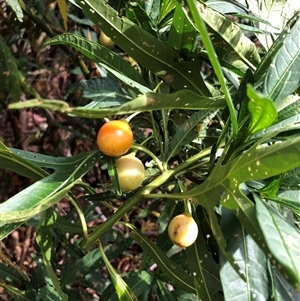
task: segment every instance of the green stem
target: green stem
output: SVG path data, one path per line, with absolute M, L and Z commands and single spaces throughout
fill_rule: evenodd
M 223 73 L 214 48 L 206 28 L 206 26 L 198 11 L 196 0 L 186 0 L 190 9 L 190 11 L 201 37 L 201 39 L 206 49 L 209 58 L 216 75 L 218 79 L 225 97 L 230 113 L 233 131 L 232 135 L 235 140 L 237 138 L 238 128 L 236 112 L 235 112 L 232 100 L 224 78 Z
M 75 208 L 77 212 L 81 222 L 83 234 L 86 239 L 88 236 L 88 229 L 85 218 L 83 212 L 83 211 L 78 201 L 75 196 L 71 193 L 68 193 L 68 197 L 71 202 Z
M 168 127 L 168 122 L 169 110 L 161 110 L 162 114 L 163 125 L 164 141 L 164 149 L 162 155 L 163 153 L 163 162 L 166 162 L 168 153 L 169 144 Z
M 128 212 L 133 207 L 142 199 L 144 195 L 148 194 L 154 189 L 160 186 L 168 180 L 173 174 L 173 169 L 165 172 L 158 177 L 148 185 L 141 189 L 135 194 L 127 201 L 109 218 L 92 232 L 89 237 L 85 238 L 81 244 L 80 244 L 84 252 L 88 252 L 91 247 L 97 240 L 102 238 L 108 230 Z
M 164 172 L 164 168 L 161 162 L 157 157 L 156 155 L 155 157 L 155 154 L 145 147 L 138 144 L 132 144 L 131 148 L 135 150 L 139 150 L 147 154 L 148 155 L 154 160 L 161 172 L 162 173 Z
M 157 135 L 157 125 L 155 120 L 153 116 L 153 112 L 151 112 L 153 111 L 149 112 L 153 131 L 153 135 L 159 148 L 160 148 L 160 153 L 163 153 L 163 149 L 159 139 Z
M 142 199 L 148 197 L 152 191 L 163 184 L 173 176 L 191 166 L 196 162 L 204 157 L 208 156 L 211 152 L 211 148 L 208 148 L 203 151 L 188 159 L 184 162 L 172 170 L 167 170 L 146 186 L 142 188 L 128 200 L 109 218 L 92 232 L 89 237 L 85 238 L 80 245 L 86 253 L 97 240 L 102 238 L 105 233 L 129 211 Z M 172 198 L 173 195 L 165 194 L 154 194 L 157 198 L 167 197 Z M 181 195 L 177 193 L 177 199 L 178 199 L 178 194 L 180 199 Z

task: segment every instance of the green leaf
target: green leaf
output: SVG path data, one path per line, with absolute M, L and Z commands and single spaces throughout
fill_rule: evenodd
M 244 35 L 240 27 L 229 18 L 213 9 L 201 2 L 197 2 L 198 11 L 200 15 L 205 22 L 216 52 L 219 58 L 240 69 L 244 72 L 250 67 L 254 71 L 260 62 L 260 57 L 257 49 L 254 43 Z
M 140 297 L 151 288 L 153 280 L 154 280 L 154 273 L 145 271 L 145 270 L 140 271 L 142 272 L 134 271 L 130 272 L 122 277 L 127 284 L 131 289 L 131 290 L 134 294 L 140 300 L 145 300 Z M 106 300 L 115 301 L 119 301 L 119 299 L 117 295 L 112 287 L 112 284 L 105 289 L 105 290 L 101 296 L 102 297 Z
M 198 137 L 201 132 L 205 130 L 207 126 L 212 119 L 217 113 L 217 110 L 211 110 L 207 111 L 200 111 L 193 114 L 189 119 L 184 122 L 177 128 L 172 140 L 170 148 L 170 153 L 167 160 L 168 161 L 174 156 L 178 154 L 184 146 L 188 144 Z M 201 128 L 200 130 L 195 127 L 200 126 Z
M 271 99 L 275 102 L 279 102 L 295 91 L 299 87 L 300 83 L 299 69 L 300 67 L 300 45 L 299 41 L 300 31 L 300 17 L 297 15 L 296 21 L 288 33 L 284 36 L 283 41 L 282 47 L 278 51 L 273 59 L 264 81 L 263 92 L 267 97 Z
M 23 76 L 19 70 L 15 59 L 1 34 L 0 35 L 0 72 L 1 76 L 0 87 L 0 95 L 5 98 L 8 95 L 15 101 L 19 99 L 20 97 L 22 87 L 21 82 Z M 20 8 L 17 0 L 11 1 L 12 7 L 16 9 Z
M 274 257 L 277 263 L 277 266 L 281 271 L 283 267 L 285 272 L 284 275 L 285 279 L 295 287 L 300 292 L 299 257 L 300 259 L 300 232 L 295 227 L 285 221 L 283 217 L 278 214 L 273 207 L 262 201 L 256 196 L 256 212 L 259 223 L 268 247 L 272 252 L 271 258 Z
M 226 301 L 235 300 L 237 295 L 240 300 L 269 300 L 269 288 L 270 284 L 266 276 L 267 262 L 267 257 L 248 233 L 244 230 L 239 221 L 232 212 L 223 207 L 222 209 L 221 224 L 222 231 L 226 239 L 227 246 L 226 250 L 231 253 L 246 277 L 247 283 L 238 276 L 232 268 L 230 264 L 222 254 L 220 257 L 220 271 L 224 295 Z
M 76 181 L 82 177 L 95 163 L 99 161 L 101 154 L 99 151 L 94 151 L 89 153 L 82 153 L 72 157 L 64 158 L 60 158 L 60 164 L 53 164 L 55 172 L 29 186 L 0 205 L 0 211 L 1 213 L 0 220 L 3 224 L 7 223 L 23 221 L 28 219 L 40 213 L 50 207 L 64 197 L 76 183 Z
M 191 52 L 195 49 L 196 35 L 196 30 L 190 22 L 183 11 L 181 6 L 177 1 L 175 11 L 173 17 L 172 23 L 168 37 L 168 45 L 179 51 L 184 60 L 189 60 L 191 57 Z
M 109 32 L 112 40 L 130 56 L 143 66 L 161 78 L 176 91 L 182 89 L 193 90 L 201 95 L 210 96 L 211 94 L 206 85 L 199 71 L 200 61 L 194 62 L 193 61 L 187 62 L 182 61 L 177 52 L 162 41 L 157 39 L 124 17 L 120 18 L 117 11 L 116 11 L 102 1 L 94 0 L 76 0 L 76 2 L 93 22 L 104 30 L 104 32 Z
M 272 125 L 275 120 L 276 120 L 277 116 L 277 111 L 272 101 L 264 97 L 258 93 L 249 85 L 247 85 L 247 95 L 249 98 L 248 107 L 249 113 L 250 111 L 251 123 L 249 129 L 249 133 L 252 134 L 258 131 L 266 128 Z
M 73 47 L 84 55 L 91 60 L 98 63 L 103 63 L 107 65 L 113 69 L 120 72 L 128 77 L 133 80 L 145 86 L 147 86 L 141 75 L 127 62 L 114 52 L 103 46 L 98 43 L 93 42 L 81 36 L 74 34 L 66 33 L 64 34 L 58 35 L 47 41 L 44 45 L 53 45 L 62 44 L 69 45 Z
M 7 2 L 11 7 L 16 14 L 17 17 L 19 22 L 22 22 L 23 20 L 23 12 L 21 7 L 18 1 L 19 0 L 7 0 Z
M 141 28 L 155 37 L 158 37 L 156 25 L 155 24 L 151 19 L 143 8 L 136 2 L 127 2 L 125 8 L 126 17 L 130 20 L 136 24 Z
M 140 244 L 146 254 L 151 257 L 158 266 L 161 271 L 166 275 L 171 282 L 177 285 L 183 289 L 189 292 L 195 293 L 195 290 L 192 277 L 185 272 L 182 268 L 169 258 L 166 255 L 157 245 L 152 242 L 147 238 L 137 229 L 132 225 L 129 227 L 134 231 L 133 234 L 136 241 Z
M 5 146 L 1 140 L 0 142 L 0 154 L 1 166 L 2 168 L 10 170 L 28 178 L 35 180 L 38 180 L 48 175 L 48 173 L 42 169 L 33 162 L 31 162 L 21 155 L 25 153 L 21 150 L 10 149 Z M 34 157 L 39 157 L 39 154 L 35 154 L 32 152 L 29 153 Z
M 38 107 L 52 110 L 56 110 L 63 113 L 70 113 L 77 116 L 87 118 L 101 118 L 117 114 L 120 115 L 132 113 L 139 111 L 149 111 L 163 109 L 175 109 L 200 110 L 211 110 L 225 107 L 226 103 L 223 97 L 202 97 L 190 91 L 179 90 L 181 91 L 169 94 L 157 93 L 150 92 L 140 96 L 116 108 L 90 109 L 83 107 L 69 107 L 69 103 L 58 100 L 48 100 L 46 99 L 41 101 L 36 99 L 16 103 L 8 105 L 10 109 L 19 109 L 28 107 Z
M 62 290 L 57 276 L 52 266 L 52 238 L 51 229 L 55 221 L 55 217 L 53 209 L 48 209 L 42 216 L 40 225 L 36 235 L 36 240 L 40 248 L 42 255 L 44 264 L 55 289 L 63 301 L 67 301 L 68 297 Z
M 269 0 L 259 1 L 253 0 L 249 1 L 245 0 L 238 1 L 245 6 L 255 15 L 266 21 L 266 23 L 262 23 L 254 24 L 261 30 L 270 32 L 270 35 L 263 34 L 258 35 L 258 39 L 262 44 L 265 49 L 268 50 L 278 35 L 286 26 L 287 21 L 291 19 L 295 13 L 300 9 L 300 5 L 299 1 L 281 0 Z
M 11 297 L 13 297 L 13 300 L 20 301 L 29 301 L 31 300 L 27 297 L 27 293 L 25 290 L 21 290 L 11 285 L 7 284 L 0 279 L 0 284 Z
M 19 222 L 15 223 L 5 224 L 0 220 L 0 240 L 4 239 L 6 237 L 10 234 L 16 229 L 23 224 L 23 222 Z M 1 215 L 0 213 L 0 217 L 1 219 Z
M 137 297 L 135 296 L 129 287 L 126 283 L 119 275 L 115 270 L 106 256 L 106 255 L 100 242 L 99 245 L 99 249 L 102 257 L 104 261 L 109 273 L 116 290 L 118 296 L 120 301 L 128 301 L 133 300 L 138 301 Z
M 219 293 L 222 292 L 222 287 L 220 279 L 219 270 L 217 263 L 213 259 L 210 252 L 207 248 L 207 243 L 205 239 L 201 227 L 198 230 L 198 236 L 196 242 L 190 247 L 186 248 L 186 252 L 188 261 L 189 269 L 190 274 L 193 276 L 195 286 L 199 300 L 216 301 L 220 301 L 224 300 L 223 296 Z
M 91 102 L 84 107 L 91 109 L 97 109 L 107 107 L 111 107 L 118 106 L 122 104 L 132 98 L 129 95 L 125 94 L 123 90 L 121 89 L 120 85 L 109 73 L 107 77 L 95 77 L 88 80 L 81 80 L 80 85 L 80 90 L 84 93 L 81 95 L 85 98 L 90 100 Z

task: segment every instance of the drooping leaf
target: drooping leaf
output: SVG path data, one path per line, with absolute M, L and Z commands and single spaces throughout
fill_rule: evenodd
M 91 109 L 97 109 L 107 107 L 111 107 L 118 106 L 122 104 L 131 99 L 131 97 L 124 92 L 114 78 L 113 79 L 109 73 L 107 77 L 94 77 L 88 80 L 82 80 L 80 83 L 80 88 L 83 92 L 82 96 L 87 99 L 92 101 L 84 107 Z
M 141 246 L 144 252 L 147 252 L 158 266 L 161 271 L 167 276 L 170 281 L 174 282 L 176 285 L 189 292 L 195 293 L 192 277 L 186 273 L 183 269 L 169 258 L 166 255 L 163 251 L 146 237 L 137 229 L 132 225 L 130 227 L 133 231 L 135 239 Z
M 195 286 L 199 300 L 216 301 L 221 301 L 225 298 L 220 294 L 222 291 L 222 287 L 220 279 L 219 270 L 217 263 L 213 259 L 210 252 L 207 248 L 205 238 L 200 227 L 198 231 L 198 236 L 196 242 L 191 246 L 186 249 L 187 258 L 189 267 L 189 272 L 193 277 Z
M 204 81 L 199 71 L 200 61 L 193 62 L 193 61 L 188 62 L 182 61 L 177 52 L 162 41 L 157 39 L 124 17 L 120 18 L 116 11 L 102 1 L 92 0 L 83 0 L 85 1 L 76 0 L 76 2 L 93 22 L 102 28 L 105 32 L 109 32 L 113 41 L 141 65 L 154 73 L 161 78 L 175 90 L 188 89 L 192 90 L 201 95 L 210 96 L 211 94 Z
M 223 97 L 202 97 L 190 91 L 183 90 L 170 94 L 156 93 L 150 92 L 140 96 L 116 108 L 104 108 L 100 110 L 94 109 L 90 109 L 83 107 L 70 107 L 68 103 L 60 100 L 42 100 L 42 101 L 35 99 L 8 105 L 10 109 L 16 109 L 30 107 L 35 107 L 46 108 L 52 110 L 56 110 L 60 112 L 67 113 L 86 118 L 101 118 L 117 114 L 117 115 L 132 113 L 138 111 L 149 111 L 161 109 L 174 109 L 205 110 L 224 108 L 226 103 Z
M 76 183 L 76 181 L 82 177 L 95 163 L 99 161 L 101 154 L 99 151 L 95 151 L 88 153 L 82 153 L 76 156 L 65 158 L 61 158 L 61 161 L 59 165 L 53 166 L 55 172 L 29 186 L 0 205 L 0 209 L 1 213 L 0 218 L 3 226 L 6 223 L 13 223 L 26 220 L 40 213 L 50 207 L 64 197 Z
M 64 44 L 69 45 L 73 47 L 84 55 L 88 58 L 95 62 L 99 63 L 103 63 L 107 65 L 113 69 L 118 71 L 125 75 L 131 79 L 143 85 L 147 85 L 141 76 L 134 68 L 118 55 L 110 50 L 103 46 L 98 43 L 93 42 L 81 36 L 74 34 L 66 33 L 64 34 L 58 35 L 47 41 L 44 45 L 51 45 Z
M 240 69 L 245 72 L 249 67 L 253 70 L 255 70 L 260 61 L 260 57 L 255 44 L 248 39 L 243 33 L 239 26 L 226 16 L 218 12 L 201 2 L 197 2 L 198 12 L 204 21 L 205 22 L 216 52 L 219 58 Z M 195 26 L 196 30 L 197 26 Z
M 99 249 L 102 257 L 104 261 L 109 273 L 116 290 L 118 297 L 120 301 L 138 301 L 137 297 L 134 295 L 130 288 L 126 283 L 115 270 L 113 266 L 112 266 L 105 253 L 101 244 L 100 242 Z

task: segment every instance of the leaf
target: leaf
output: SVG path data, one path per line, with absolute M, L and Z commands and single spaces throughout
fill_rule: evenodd
M 25 153 L 21 150 L 17 150 L 6 148 L 2 141 L 0 141 L 0 151 L 1 167 L 15 172 L 21 175 L 31 179 L 38 180 L 48 175 L 48 173 L 38 166 L 33 162 L 31 162 L 21 155 Z M 31 155 L 36 157 L 40 156 L 31 152 Z
M 52 110 L 56 110 L 63 113 L 70 113 L 74 115 L 86 118 L 101 118 L 117 114 L 119 115 L 133 113 L 137 111 L 149 111 L 163 109 L 172 109 L 201 110 L 211 110 L 225 107 L 226 103 L 223 97 L 202 97 L 190 91 L 181 90 L 177 92 L 169 94 L 149 92 L 134 99 L 116 108 L 90 109 L 83 107 L 69 107 L 69 103 L 58 100 L 48 100 L 46 99 L 41 101 L 36 99 L 16 103 L 8 105 L 10 109 L 17 109 L 29 107 L 38 107 Z
M 260 62 L 260 57 L 255 44 L 248 39 L 243 33 L 239 26 L 226 16 L 218 12 L 201 2 L 197 2 L 198 12 L 204 21 L 205 22 L 216 52 L 219 58 L 240 69 L 244 72 L 250 67 L 254 71 Z
M 252 134 L 260 130 L 267 128 L 273 124 L 277 117 L 277 111 L 272 101 L 264 97 L 258 93 L 248 84 L 247 87 L 247 96 L 249 97 L 248 108 L 250 113 L 251 123 L 249 129 L 249 133 Z
M 43 262 L 45 266 L 49 276 L 55 289 L 63 301 L 67 301 L 68 299 L 67 295 L 62 291 L 58 278 L 52 267 L 51 259 L 52 255 L 52 238 L 51 229 L 55 221 L 55 217 L 53 214 L 53 209 L 48 209 L 42 216 L 40 225 L 36 235 L 36 240 L 40 248 L 43 258 Z
M 151 288 L 153 280 L 154 280 L 154 273 L 145 271 L 145 270 L 140 271 L 142 272 L 134 271 L 129 273 L 121 277 L 126 281 L 126 282 L 135 296 L 141 300 L 141 295 Z M 110 286 L 107 287 L 101 296 L 102 297 L 106 300 L 105 298 L 109 299 L 111 301 L 117 301 L 119 300 L 116 293 L 112 290 Z
M 83 93 L 81 96 L 92 101 L 84 107 L 86 108 L 91 109 L 97 109 L 107 107 L 111 107 L 120 105 L 128 101 L 131 97 L 124 92 L 114 78 L 110 74 L 106 77 L 95 77 L 88 80 L 81 80 L 80 85 L 80 89 Z
M 26 220 L 40 213 L 50 207 L 64 197 L 82 176 L 100 159 L 101 155 L 100 151 L 94 151 L 89 153 L 82 153 L 73 157 L 61 158 L 60 163 L 55 166 L 55 172 L 29 186 L 0 205 L 0 210 L 1 214 L 0 219 L 2 225 L 6 223 L 17 222 Z
M 287 21 L 291 19 L 295 13 L 300 9 L 300 5 L 299 1 L 281 0 L 283 1 L 275 0 L 266 0 L 262 1 L 250 0 L 238 0 L 245 6 L 255 15 L 269 23 L 262 23 L 254 24 L 261 30 L 270 32 L 270 35 L 260 34 L 258 36 L 259 41 L 262 43 L 263 47 L 267 50 L 271 47 L 276 37 L 286 26 Z
M 135 2 L 127 2 L 125 8 L 126 17 L 130 20 L 136 24 L 141 28 L 155 37 L 158 37 L 157 33 L 157 29 L 155 24 L 148 15 L 145 10 L 141 7 L 139 3 Z
M 24 17 L 22 9 L 18 1 L 19 0 L 7 0 L 7 2 L 11 7 L 16 14 L 17 17 L 19 22 L 23 22 L 23 15 Z
M 264 135 L 269 135 L 273 133 L 278 133 L 278 136 L 282 136 L 280 137 L 283 141 L 284 140 L 292 138 L 285 134 L 285 132 L 290 131 L 295 131 L 295 135 L 297 135 L 297 131 L 296 130 L 300 129 L 300 122 L 299 124 L 300 118 L 300 113 L 296 115 L 274 124 L 266 129 L 259 131 L 252 136 L 252 138 L 258 138 L 266 136 Z
M 208 111 L 200 111 L 193 114 L 189 119 L 184 122 L 177 128 L 172 140 L 170 148 L 170 153 L 167 160 L 168 161 L 174 156 L 178 154 L 184 146 L 188 144 L 198 137 L 201 131 L 205 130 L 208 124 L 217 113 L 217 110 L 210 110 Z M 199 125 L 202 129 L 198 129 Z
M 195 49 L 196 35 L 196 31 L 195 29 L 186 16 L 183 11 L 181 6 L 177 1 L 175 11 L 173 17 L 172 23 L 168 37 L 168 45 L 177 50 L 180 51 L 180 55 L 186 60 L 191 60 L 191 52 Z
M 273 59 L 265 78 L 262 92 L 275 102 L 278 103 L 292 93 L 299 87 L 300 83 L 299 71 L 300 65 L 300 43 L 299 39 L 300 33 L 300 17 L 298 16 L 296 21 L 290 30 L 283 39 L 283 43 L 281 47 L 278 51 Z
M 15 101 L 20 97 L 22 85 L 21 86 L 21 81 L 23 78 L 23 76 L 19 70 L 15 59 L 5 41 L 0 33 L 0 72 L 1 76 L 0 87 L 0 95 L 4 93 L 4 95 L 7 94 L 5 97 L 8 95 Z
M 256 204 L 256 212 L 259 223 L 268 247 L 272 251 L 272 256 L 276 259 L 277 267 L 281 270 L 284 266 L 284 278 L 296 288 L 299 293 L 300 291 L 300 277 L 299 273 L 300 255 L 300 232 L 295 227 L 285 221 L 283 217 L 278 214 L 271 206 L 257 198 L 255 198 Z
M 165 253 L 157 246 L 147 238 L 137 229 L 132 225 L 129 227 L 134 231 L 133 234 L 136 241 L 140 244 L 143 249 L 144 253 L 147 253 L 154 261 L 158 266 L 161 271 L 166 275 L 171 282 L 185 290 L 189 292 L 195 293 L 192 277 L 185 272 L 182 268 L 165 255 Z
M 7 237 L 10 234 L 16 229 L 24 223 L 22 222 L 12 223 L 8 224 L 4 224 L 4 223 L 0 221 L 0 241 Z M 0 213 L 0 217 L 1 219 L 1 215 Z
M 58 5 L 61 17 L 62 17 L 65 31 L 68 31 L 67 18 L 68 20 L 67 13 L 67 4 L 66 0 L 57 0 Z
M 118 71 L 125 75 L 131 79 L 145 86 L 147 86 L 141 75 L 129 64 L 117 54 L 103 46 L 98 43 L 93 42 L 81 36 L 74 34 L 65 33 L 65 34 L 58 35 L 47 41 L 44 45 L 51 45 L 64 44 L 69 45 L 73 47 L 84 55 L 91 60 L 98 63 L 104 63 L 110 67 L 114 70 Z
M 186 252 L 188 261 L 189 269 L 190 274 L 193 276 L 194 280 L 195 286 L 199 300 L 216 301 L 220 300 L 220 301 L 224 300 L 223 296 L 219 293 L 222 292 L 222 286 L 220 281 L 219 268 L 215 261 L 213 259 L 209 251 L 206 246 L 206 242 L 203 235 L 201 228 L 199 228 L 198 232 L 198 236 L 196 242 L 190 247 L 186 248 Z
M 92 0 L 76 0 L 76 2 L 93 22 L 109 34 L 113 41 L 131 57 L 144 67 L 154 73 L 172 87 L 176 91 L 183 89 L 192 90 L 201 95 L 210 96 L 211 94 L 206 85 L 199 71 L 200 61 L 194 62 L 193 61 L 187 62 L 181 60 L 177 52 L 162 41 L 157 39 L 124 17 L 120 18 L 117 12 L 102 1 Z
M 221 222 L 221 227 L 225 237 L 227 246 L 225 250 L 231 253 L 246 277 L 247 282 L 243 281 L 233 269 L 230 264 L 222 254 L 220 254 L 220 271 L 224 296 L 226 301 L 235 300 L 237 295 L 240 300 L 259 300 L 263 301 L 269 299 L 269 282 L 266 276 L 267 264 L 267 260 L 266 256 L 248 233 L 244 229 L 238 220 L 231 211 L 223 207 L 222 209 Z
M 25 290 L 21 290 L 11 285 L 7 284 L 0 279 L 0 284 L 6 291 L 12 298 L 13 296 L 13 300 L 20 301 L 30 301 L 30 299 L 28 298 Z
M 118 274 L 110 263 L 105 253 L 101 244 L 100 242 L 99 245 L 99 249 L 102 257 L 104 261 L 109 273 L 118 295 L 120 301 L 127 301 L 134 300 L 138 301 L 138 300 L 124 280 Z

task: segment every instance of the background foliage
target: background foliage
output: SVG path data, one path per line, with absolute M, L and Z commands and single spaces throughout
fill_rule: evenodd
M 134 2 L 88 0 L 56 1 L 13 1 L 1 2 L 3 20 L 0 24 L 1 113 L 5 121 L 0 144 L 0 156 L 3 198 L 0 207 L 1 266 L 0 293 L 3 300 L 235 300 L 237 295 L 242 300 L 298 300 L 300 288 L 299 270 L 300 246 L 299 222 L 300 148 L 299 128 L 300 4 L 296 1 L 181 1 L 170 0 Z M 115 160 L 99 152 L 94 141 L 103 118 L 128 118 L 136 136 L 131 150 L 143 161 L 146 168 L 145 180 L 139 189 L 127 193 L 120 191 L 115 168 Z M 187 203 L 191 204 L 192 213 L 199 229 L 197 241 L 186 249 L 173 245 L 167 235 L 167 226 L 172 217 L 183 212 Z M 103 31 L 115 42 L 110 48 L 99 43 L 99 37 Z M 25 236 L 21 255 L 19 250 L 21 236 Z M 7 130 L 13 131 L 13 140 L 6 136 Z

